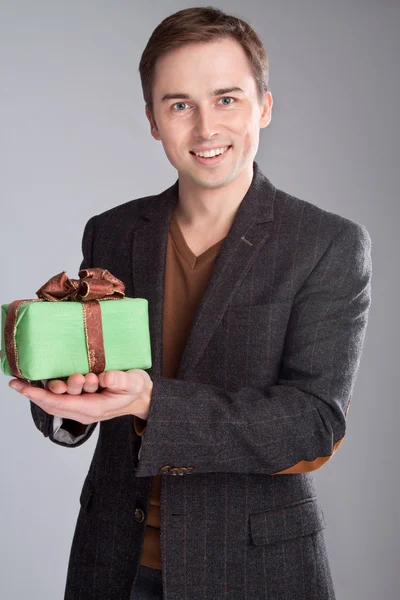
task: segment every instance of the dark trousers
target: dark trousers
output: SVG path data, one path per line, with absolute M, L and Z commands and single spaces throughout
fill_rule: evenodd
M 162 600 L 163 597 L 162 592 L 162 571 L 159 569 L 155 569 L 141 565 L 140 565 L 137 579 L 132 592 L 130 600 Z

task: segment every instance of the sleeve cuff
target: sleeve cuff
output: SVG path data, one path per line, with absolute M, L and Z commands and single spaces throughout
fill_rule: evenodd
M 82 439 L 87 435 L 90 425 L 87 426 L 85 430 L 82 435 L 75 436 L 66 430 L 62 428 L 63 419 L 54 415 L 53 420 L 53 436 L 55 440 L 66 443 L 72 445 L 76 443 Z

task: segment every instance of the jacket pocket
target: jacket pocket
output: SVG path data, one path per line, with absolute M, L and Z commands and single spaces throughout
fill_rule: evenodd
M 322 510 L 317 501 L 317 497 L 313 497 L 288 505 L 266 511 L 250 514 L 250 522 L 251 536 L 255 545 L 260 545 L 269 544 L 311 534 L 326 528 L 326 521 Z

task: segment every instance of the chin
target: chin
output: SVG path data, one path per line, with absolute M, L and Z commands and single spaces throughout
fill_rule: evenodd
M 200 177 L 195 174 L 191 174 L 190 178 L 196 185 L 205 189 L 216 189 L 224 186 L 228 184 L 233 179 L 228 175 L 222 175 L 210 177 Z

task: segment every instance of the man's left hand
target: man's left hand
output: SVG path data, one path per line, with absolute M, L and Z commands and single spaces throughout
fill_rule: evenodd
M 91 373 L 84 375 L 76 373 L 67 378 L 66 382 L 60 379 L 47 380 L 45 389 L 35 387 L 20 379 L 14 379 L 9 382 L 9 386 L 27 397 L 50 415 L 75 420 L 83 424 L 90 424 L 126 415 L 135 415 L 147 421 L 149 413 L 153 383 L 148 373 L 141 369 L 132 369 L 127 371 L 108 371 L 98 375 Z

